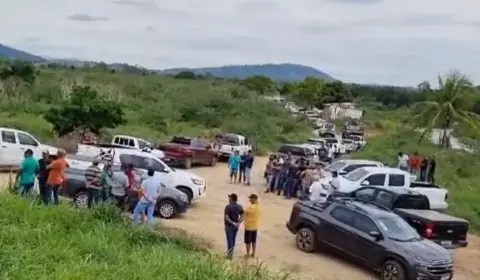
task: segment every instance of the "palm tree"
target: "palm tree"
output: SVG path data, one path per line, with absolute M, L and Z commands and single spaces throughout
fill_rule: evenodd
M 438 77 L 438 89 L 431 90 L 427 97 L 427 101 L 416 103 L 417 113 L 414 117 L 414 123 L 425 128 L 419 138 L 419 142 L 423 140 L 427 135 L 431 135 L 434 128 L 439 128 L 443 130 L 441 134 L 440 144 L 445 148 L 449 146 L 450 133 L 454 125 L 465 126 L 474 129 L 478 129 L 479 125 L 480 115 L 470 111 L 472 106 L 469 103 L 469 98 L 473 91 L 473 85 L 469 78 L 455 70 L 447 75 Z

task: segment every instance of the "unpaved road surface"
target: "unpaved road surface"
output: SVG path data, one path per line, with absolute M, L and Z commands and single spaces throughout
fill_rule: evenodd
M 215 168 L 207 167 L 202 167 L 191 170 L 207 179 L 207 197 L 194 203 L 191 209 L 184 215 L 173 220 L 161 220 L 160 223 L 180 228 L 205 239 L 221 254 L 225 249 L 225 236 L 223 228 L 223 210 L 228 200 L 228 194 L 233 192 L 238 194 L 241 204 L 247 206 L 248 201 L 247 196 L 252 193 L 258 194 L 262 209 L 262 218 L 258 241 L 258 260 L 249 260 L 254 264 L 258 261 L 266 264 L 270 270 L 283 271 L 297 276 L 301 279 L 324 280 L 369 280 L 376 279 L 376 275 L 363 268 L 347 262 L 340 258 L 323 253 L 307 254 L 296 249 L 293 236 L 286 229 L 285 224 L 289 216 L 294 200 L 287 200 L 272 194 L 263 194 L 264 188 L 262 177 L 266 158 L 256 158 L 252 186 L 235 185 L 229 184 L 227 165 L 219 163 Z M 454 250 L 456 262 L 455 280 L 469 280 L 480 279 L 480 238 L 476 236 L 469 236 L 470 247 Z M 243 235 L 240 230 L 237 240 L 236 258 L 240 261 L 244 252 L 243 243 Z M 0 186 L 5 186 L 8 181 L 9 174 L 0 174 Z
M 249 193 L 258 193 L 262 209 L 262 217 L 258 240 L 258 262 L 264 262 L 271 270 L 282 271 L 297 275 L 300 279 L 331 280 L 344 279 L 367 280 L 377 279 L 375 275 L 367 270 L 347 262 L 340 258 L 322 253 L 306 254 L 296 249 L 293 236 L 286 229 L 285 224 L 289 217 L 294 201 L 285 199 L 272 194 L 264 194 L 264 187 L 262 177 L 267 158 L 256 158 L 252 186 L 236 185 L 229 184 L 227 165 L 219 163 L 215 168 L 202 167 L 191 170 L 207 179 L 207 197 L 194 203 L 191 209 L 183 216 L 173 220 L 160 221 L 169 226 L 174 226 L 186 230 L 191 233 L 202 237 L 209 241 L 219 253 L 225 251 L 225 236 L 223 228 L 223 210 L 228 200 L 228 194 L 233 192 L 238 194 L 241 205 L 247 206 Z M 455 280 L 461 280 L 480 279 L 480 238 L 473 236 L 469 237 L 470 244 L 468 248 L 455 250 L 456 270 Z M 241 230 L 237 239 L 237 247 L 236 256 L 240 261 L 244 253 L 243 242 L 243 235 Z M 255 259 L 249 262 L 256 263 Z

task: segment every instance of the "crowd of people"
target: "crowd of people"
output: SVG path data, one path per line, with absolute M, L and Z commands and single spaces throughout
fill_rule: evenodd
M 397 167 L 402 170 L 410 172 L 412 174 L 419 176 L 419 180 L 425 182 L 435 183 L 436 160 L 434 156 L 423 155 L 423 156 L 416 152 L 409 156 L 410 155 L 400 152 L 398 154 L 398 163 Z

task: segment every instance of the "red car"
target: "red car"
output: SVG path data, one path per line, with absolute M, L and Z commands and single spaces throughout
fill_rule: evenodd
M 157 148 L 165 152 L 164 160 L 168 165 L 179 166 L 189 169 L 193 164 L 197 164 L 215 166 L 217 161 L 218 154 L 206 140 L 186 137 L 176 137 L 178 136 L 172 138 L 169 142 L 160 144 Z

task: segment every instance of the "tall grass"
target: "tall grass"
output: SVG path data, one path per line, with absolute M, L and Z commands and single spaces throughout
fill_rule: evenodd
M 151 279 L 180 280 L 239 280 L 272 279 L 262 268 L 235 267 L 226 263 L 217 257 L 209 254 L 188 237 L 180 235 L 169 235 L 165 233 L 151 231 L 135 226 L 114 208 L 107 205 L 87 211 L 72 209 L 64 205 L 57 207 L 45 207 L 34 201 L 22 199 L 13 194 L 0 194 L 0 279 L 27 280 L 76 279 L 80 280 L 97 279 Z

